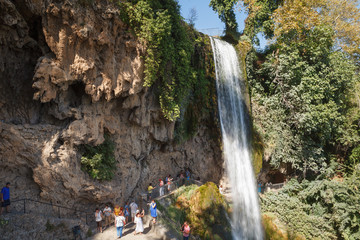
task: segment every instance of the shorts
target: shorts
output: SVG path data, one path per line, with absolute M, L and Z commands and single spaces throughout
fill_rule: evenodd
M 97 221 L 96 224 L 97 222 L 97 227 L 102 227 L 102 221 Z
M 6 199 L 8 200 L 4 200 L 4 202 L 2 202 L 1 206 L 4 207 L 6 207 L 10 205 L 10 199 Z
M 136 212 L 131 212 L 131 216 L 134 218 L 136 216 Z

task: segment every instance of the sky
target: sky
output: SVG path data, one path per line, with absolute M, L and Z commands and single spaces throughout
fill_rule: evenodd
M 210 0 L 178 0 L 179 4 L 181 7 L 181 14 L 185 19 L 189 19 L 190 11 L 193 7 L 197 13 L 197 19 L 195 22 L 195 28 L 199 31 L 212 36 L 218 35 L 222 35 L 225 27 L 225 24 L 221 22 L 217 14 L 213 11 L 211 7 L 209 7 Z M 235 10 L 238 26 L 238 30 L 241 32 L 244 28 L 245 23 L 244 22 L 246 18 L 246 13 Z M 266 45 L 266 41 L 263 37 L 259 36 L 261 49 Z

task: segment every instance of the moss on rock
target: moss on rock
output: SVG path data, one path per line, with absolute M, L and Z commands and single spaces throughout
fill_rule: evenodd
M 263 227 L 265 232 L 265 239 L 268 240 L 304 240 L 306 239 L 302 236 L 293 233 L 287 229 L 285 225 L 281 223 L 277 217 L 274 214 L 270 213 L 264 213 L 262 216 Z
M 203 239 L 231 239 L 231 229 L 229 221 L 228 223 L 227 213 L 230 208 L 214 183 L 210 182 L 196 188 L 190 186 L 185 189 L 179 190 L 183 192 L 176 198 L 176 206 L 181 209 L 184 209 L 186 213 L 186 218 L 191 225 L 193 234 L 197 235 Z

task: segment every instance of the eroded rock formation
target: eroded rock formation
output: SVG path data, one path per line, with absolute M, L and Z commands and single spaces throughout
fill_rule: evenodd
M 186 167 L 190 167 L 194 175 L 204 180 L 218 181 L 223 173 L 221 152 L 218 141 L 214 140 L 205 124 L 201 124 L 195 137 L 181 144 L 174 144 L 174 132 L 175 124 L 164 119 L 153 88 L 143 88 L 143 48 L 119 17 L 119 9 L 109 1 L 96 1 L 85 7 L 75 0 L 60 1 L 54 0 L 0 0 L 0 175 L 0 183 L 12 182 L 12 199 L 26 197 L 37 198 L 63 204 L 79 204 L 112 201 L 123 202 L 151 182 L 156 183 L 157 179 L 168 174 L 175 175 Z M 115 156 L 117 163 L 117 169 L 113 181 L 103 182 L 92 180 L 89 175 L 81 170 L 79 146 L 83 144 L 98 145 L 104 141 L 104 132 L 108 132 L 115 145 Z

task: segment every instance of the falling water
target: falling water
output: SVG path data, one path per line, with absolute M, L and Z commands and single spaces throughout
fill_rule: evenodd
M 262 240 L 263 238 L 257 192 L 256 193 L 255 179 L 251 162 L 249 142 L 249 122 L 245 100 L 243 96 L 244 83 L 241 78 L 241 72 L 236 52 L 233 46 L 223 41 L 211 37 L 211 42 L 213 50 L 214 56 L 217 85 L 218 104 L 221 126 L 224 150 L 224 155 L 226 164 L 227 172 L 231 186 L 233 205 L 232 221 L 231 221 L 233 238 L 237 240 Z

